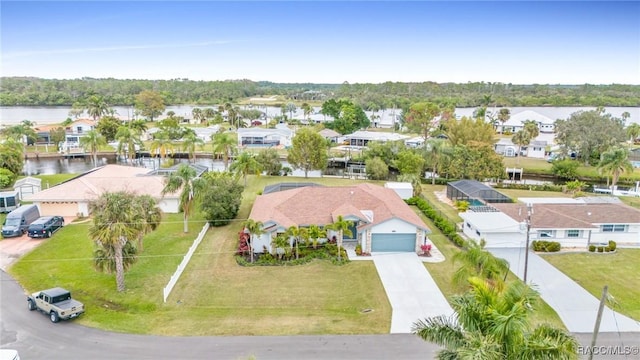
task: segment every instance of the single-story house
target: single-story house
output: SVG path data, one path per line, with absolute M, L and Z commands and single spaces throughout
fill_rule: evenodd
M 354 186 L 338 187 L 309 186 L 261 195 L 256 198 L 249 218 L 262 223 L 264 233 L 256 238 L 253 246 L 254 252 L 263 252 L 263 249 L 271 249 L 271 242 L 277 235 L 282 234 L 291 226 L 306 227 L 312 225 L 325 226 L 334 223 L 340 215 L 346 220 L 352 221 L 351 236 L 345 235 L 343 241 L 351 241 L 361 245 L 364 252 L 416 252 L 426 240 L 426 235 L 431 231 L 408 205 L 391 189 L 366 183 Z M 336 234 L 330 231 L 326 238 L 330 239 Z
M 179 193 L 168 194 L 163 197 L 161 193 L 165 185 L 165 176 L 149 175 L 150 169 L 138 167 L 115 165 L 107 165 L 88 172 L 82 175 L 32 195 L 26 196 L 25 201 L 30 201 L 37 205 L 42 216 L 51 216 L 55 215 L 66 216 L 86 216 L 90 214 L 89 203 L 106 192 L 127 191 L 142 195 L 149 195 L 156 199 L 161 210 L 167 213 L 179 213 Z
M 497 128 L 501 133 L 508 132 L 514 133 L 523 129 L 525 121 L 532 120 L 536 122 L 541 133 L 553 133 L 555 129 L 553 120 L 537 112 L 530 110 L 526 110 L 511 115 L 509 119 L 504 124 L 500 122 L 497 123 Z
M 357 131 L 353 133 L 345 136 L 347 142 L 348 141 L 350 146 L 365 147 L 371 141 L 387 142 L 388 141 L 403 141 L 409 138 L 408 136 L 395 133 L 382 132 L 364 131 Z
M 521 148 L 521 154 L 527 157 L 534 158 L 544 159 L 547 153 L 546 150 L 548 143 L 545 141 L 538 140 L 530 141 L 530 144 Z
M 634 208 L 621 203 L 589 201 L 578 200 L 574 202 L 558 202 L 552 201 L 545 203 L 539 201 L 531 205 L 530 230 L 529 235 L 530 241 L 538 240 L 559 241 L 563 247 L 586 247 L 591 244 L 603 244 L 612 239 L 621 245 L 640 245 L 640 210 Z M 487 247 L 524 247 L 526 242 L 528 211 L 526 203 L 502 203 L 500 204 L 491 204 L 492 209 L 481 212 L 468 211 L 460 214 L 463 221 L 463 231 L 469 237 L 476 240 L 484 239 L 487 243 Z
M 29 177 L 22 178 L 16 181 L 13 187 L 14 190 L 18 192 L 20 199 L 24 199 L 25 196 L 37 193 L 37 192 L 41 191 L 42 187 L 42 181 L 41 179 L 28 176 Z
M 286 148 L 291 146 L 293 134 L 292 130 L 285 126 L 278 126 L 274 129 L 254 128 L 240 128 L 237 130 L 238 142 L 238 146 L 261 147 L 269 147 L 282 146 Z
M 497 154 L 507 157 L 513 157 L 517 155 L 518 150 L 518 146 L 514 144 L 510 139 L 504 138 L 500 138 L 494 145 L 494 149 Z
M 331 141 L 333 143 L 337 143 L 339 138 L 343 135 L 333 130 L 329 129 L 324 129 L 318 132 L 324 138 Z
M 418 148 L 424 146 L 425 142 L 425 139 L 421 136 L 417 136 L 419 137 L 415 137 L 408 139 L 405 140 L 405 145 L 408 147 L 414 148 Z

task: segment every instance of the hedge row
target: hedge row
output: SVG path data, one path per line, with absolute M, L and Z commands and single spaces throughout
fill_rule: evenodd
M 537 252 L 556 252 L 560 251 L 562 245 L 558 242 L 537 240 L 539 241 L 533 241 L 532 244 L 533 250 Z
M 418 197 L 413 197 L 406 200 L 406 204 L 418 207 L 426 217 L 430 219 L 441 232 L 452 242 L 457 246 L 461 248 L 465 246 L 465 241 L 457 232 L 455 226 L 452 226 L 448 219 L 441 216 L 436 210 L 432 208 L 426 200 Z

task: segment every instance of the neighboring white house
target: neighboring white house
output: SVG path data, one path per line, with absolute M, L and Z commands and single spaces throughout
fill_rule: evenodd
M 521 147 L 521 154 L 527 157 L 534 158 L 544 159 L 546 156 L 546 149 L 548 145 L 546 141 L 533 140 L 529 145 Z
M 606 243 L 610 240 L 614 240 L 620 245 L 640 245 L 640 210 L 631 207 L 621 203 L 597 202 L 605 200 L 600 199 L 576 200 L 572 202 L 559 202 L 555 200 L 549 200 L 545 204 L 542 199 L 538 199 L 536 203 L 532 204 L 530 235 L 530 241 L 537 240 L 559 241 L 563 247 L 586 247 L 591 244 Z M 523 203 L 502 203 L 490 205 L 497 211 L 477 212 L 468 211 L 460 214 L 463 221 L 463 230 L 466 235 L 475 240 L 484 239 L 487 243 L 487 247 L 523 247 L 526 239 L 526 227 L 528 215 L 527 205 Z
M 345 136 L 347 142 L 348 141 L 350 146 L 359 147 L 366 147 L 369 142 L 372 141 L 386 142 L 389 141 L 403 141 L 409 139 L 409 136 L 399 134 L 395 133 L 382 132 L 364 131 L 357 131 L 353 133 Z
M 411 183 L 405 182 L 388 182 L 383 186 L 386 188 L 394 190 L 398 195 L 401 199 L 405 200 L 410 198 L 413 197 L 413 187 Z
M 273 251 L 271 243 L 276 236 L 284 233 L 290 226 L 307 227 L 313 225 L 324 226 L 334 223 L 339 216 L 353 223 L 350 229 L 351 234 L 345 236 L 345 241 L 353 241 L 360 245 L 364 252 L 416 252 L 426 240 L 426 236 L 430 231 L 417 214 L 398 196 L 394 190 L 366 183 L 355 186 L 339 187 L 309 186 L 260 195 L 256 198 L 249 218 L 262 223 L 264 233 L 254 240 L 253 248 L 254 252 Z M 319 240 L 323 242 L 336 235 L 330 231 L 326 238 Z
M 415 148 L 422 147 L 425 143 L 425 139 L 421 136 L 417 136 L 419 137 L 415 137 L 408 139 L 405 140 L 405 145 L 408 147 Z
M 540 132 L 547 133 L 554 133 L 554 120 L 551 119 L 537 112 L 530 110 L 526 110 L 511 115 L 508 121 L 504 123 L 498 122 L 497 124 L 497 128 L 501 133 L 508 132 L 514 133 L 523 129 L 523 125 L 526 120 L 534 120 L 538 125 Z
M 259 147 L 274 147 L 281 146 L 286 148 L 290 147 L 293 135 L 293 131 L 283 124 L 279 124 L 275 129 L 253 128 L 240 128 L 237 130 L 238 142 L 238 146 Z
M 86 173 L 73 179 L 32 195 L 28 195 L 24 200 L 32 202 L 38 206 L 42 216 L 58 215 L 63 216 L 75 216 L 79 215 L 86 216 L 90 213 L 89 203 L 99 197 L 105 192 L 128 191 L 139 195 L 149 195 L 156 199 L 161 210 L 167 213 L 179 213 L 179 193 L 166 194 L 163 198 L 162 193 L 165 177 L 149 175 L 150 169 L 117 165 L 107 165 Z
M 511 139 L 505 138 L 500 138 L 494 145 L 494 149 L 498 155 L 502 155 L 506 157 L 515 157 L 518 151 L 518 146 L 512 143 Z

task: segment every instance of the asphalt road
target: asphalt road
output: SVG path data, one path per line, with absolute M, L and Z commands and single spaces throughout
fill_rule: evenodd
M 437 346 L 424 342 L 414 335 L 311 336 L 276 336 L 192 337 L 172 337 L 133 335 L 107 332 L 74 324 L 73 320 L 52 324 L 48 317 L 38 312 L 28 312 L 25 293 L 21 286 L 3 271 L 0 271 L 0 347 L 16 349 L 23 360 L 36 359 L 239 359 L 399 359 L 431 359 L 435 357 Z

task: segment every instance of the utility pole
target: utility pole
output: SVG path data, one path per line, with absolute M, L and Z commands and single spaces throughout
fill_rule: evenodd
M 527 283 L 528 261 L 529 251 L 529 247 L 531 223 L 531 216 L 533 212 L 533 208 L 531 203 L 527 203 L 527 220 L 526 239 L 525 258 L 524 271 L 524 275 L 523 279 L 525 284 Z
M 593 349 L 595 348 L 597 336 L 599 331 L 600 324 L 606 299 L 608 287 L 609 286 L 605 285 L 603 291 L 598 311 L 592 339 L 591 344 L 589 351 L 589 360 L 593 360 Z

